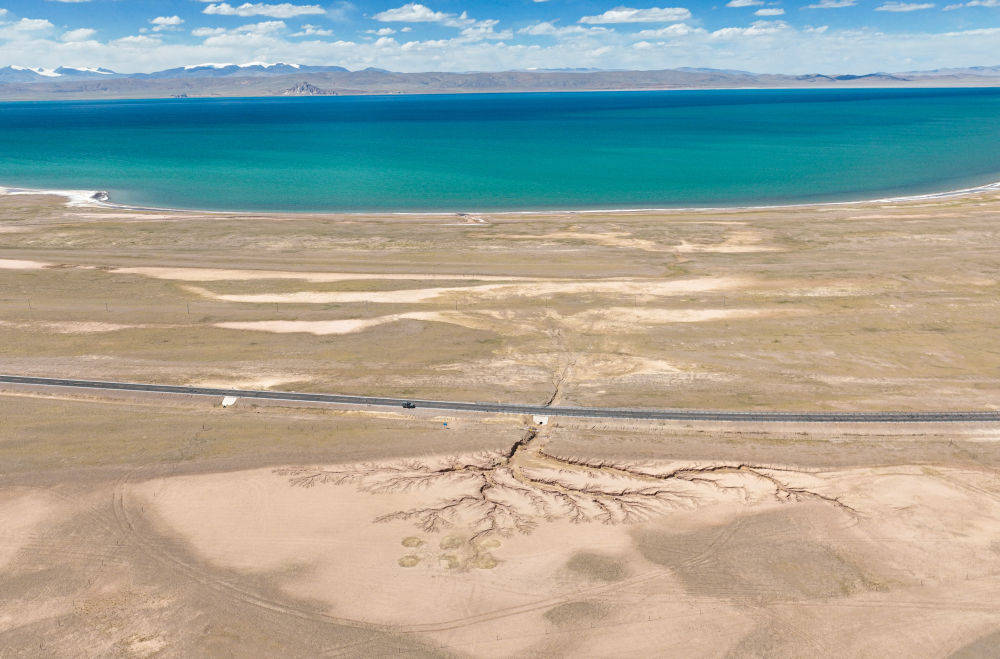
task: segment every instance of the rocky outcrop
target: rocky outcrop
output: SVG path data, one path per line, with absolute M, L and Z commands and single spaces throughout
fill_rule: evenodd
M 336 95 L 336 92 L 332 90 L 325 90 L 307 82 L 302 82 L 282 91 L 280 95 L 287 96 L 313 96 Z

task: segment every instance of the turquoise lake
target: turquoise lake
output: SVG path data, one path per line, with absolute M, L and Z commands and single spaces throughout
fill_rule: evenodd
M 109 190 L 115 202 L 145 206 L 231 210 L 294 211 L 448 211 L 631 208 L 752 205 L 860 199 L 950 190 L 1000 180 L 1000 89 L 770 90 L 448 95 L 0 103 L 0 185 L 39 188 Z

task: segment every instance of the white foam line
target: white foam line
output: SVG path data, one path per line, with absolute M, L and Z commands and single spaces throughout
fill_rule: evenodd
M 84 190 L 35 189 L 21 188 L 0 187 L 0 195 L 53 195 L 67 197 L 66 206 L 92 206 L 115 207 L 118 206 L 106 200 L 107 193 L 102 191 Z M 105 199 L 98 198 L 102 195 L 106 196 Z
M 712 206 L 582 209 L 566 209 L 487 211 L 473 209 L 464 211 L 276 211 L 230 210 L 209 210 L 127 205 L 114 202 L 109 199 L 95 199 L 95 195 L 108 194 L 102 191 L 65 190 L 14 188 L 0 187 L 0 195 L 55 195 L 67 197 L 67 206 L 98 206 L 125 210 L 228 215 L 243 214 L 258 216 L 300 215 L 371 216 L 431 217 L 452 217 L 470 214 L 483 214 L 493 216 L 541 216 L 607 214 L 639 214 L 657 212 L 663 213 L 745 211 L 805 208 L 906 202 L 954 198 L 992 191 L 1000 191 L 1000 181 L 977 186 L 952 190 L 905 196 L 825 202 L 806 202 L 750 206 Z M 481 225 L 467 224 L 471 227 Z

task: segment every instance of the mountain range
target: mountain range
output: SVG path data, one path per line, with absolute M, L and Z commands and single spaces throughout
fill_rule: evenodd
M 221 96 L 254 96 L 539 91 L 632 90 L 723 88 L 983 86 L 1000 86 L 1000 66 L 983 66 L 889 73 L 845 74 L 761 74 L 745 71 L 687 67 L 654 71 L 582 69 L 559 69 L 453 73 L 438 72 L 400 73 L 373 68 L 351 71 L 343 67 L 254 62 L 243 64 L 201 64 L 145 73 L 119 73 L 106 68 L 62 67 L 51 69 L 11 66 L 0 68 L 0 99 L 15 100 Z
M 255 62 L 241 65 L 233 64 L 205 64 L 173 68 L 149 73 L 121 74 L 105 68 L 87 68 L 61 67 L 54 69 L 34 68 L 12 65 L 0 69 L 0 83 L 17 82 L 52 82 L 56 80 L 92 80 L 121 78 L 144 79 L 162 79 L 243 76 L 247 77 L 328 72 L 347 72 L 347 68 L 336 66 L 306 66 L 294 64 L 277 63 L 273 64 Z

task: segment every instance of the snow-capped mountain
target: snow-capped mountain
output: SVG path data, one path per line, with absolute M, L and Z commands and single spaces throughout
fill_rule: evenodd
M 94 68 L 88 68 L 68 67 L 62 66 L 52 70 L 53 77 L 58 77 L 66 79 L 99 78 L 115 77 L 120 75 L 111 70 L 102 67 Z
M 53 69 L 10 66 L 0 69 L 0 99 L 126 98 L 288 96 L 351 94 L 450 93 L 469 92 L 732 88 L 759 87 L 765 88 L 876 87 L 913 87 L 937 84 L 944 86 L 1000 86 L 1000 66 L 987 66 L 900 73 L 796 74 L 765 74 L 698 68 L 671 69 L 651 71 L 607 70 L 566 71 L 552 70 L 453 73 L 449 72 L 398 73 L 372 68 L 351 71 L 339 66 L 319 66 L 261 62 L 240 63 L 210 63 L 196 64 L 148 73 L 119 73 L 103 68 L 61 67 Z
M 304 73 L 339 72 L 348 71 L 344 67 L 334 66 L 304 66 L 296 64 L 255 62 L 242 64 L 222 63 L 209 63 L 180 67 L 149 73 L 120 74 L 106 68 L 72 67 L 62 66 L 54 69 L 36 68 L 14 65 L 0 68 L 0 83 L 23 83 L 68 80 L 90 80 L 116 78 L 155 79 L 194 78 L 240 76 L 250 77 Z
M 0 82 L 34 82 L 59 77 L 54 71 L 43 69 L 35 69 L 19 66 L 8 66 L 0 69 Z
M 113 71 L 103 68 L 66 67 L 62 66 L 55 69 L 47 69 L 39 67 L 27 67 L 15 65 L 0 68 L 0 82 L 38 82 L 64 80 L 97 79 L 120 76 Z
M 133 74 L 128 77 L 153 79 L 242 76 L 248 77 L 261 76 L 340 71 L 348 70 L 338 66 L 303 66 L 298 64 L 251 62 L 243 64 L 221 63 L 210 63 L 180 67 L 144 74 Z

